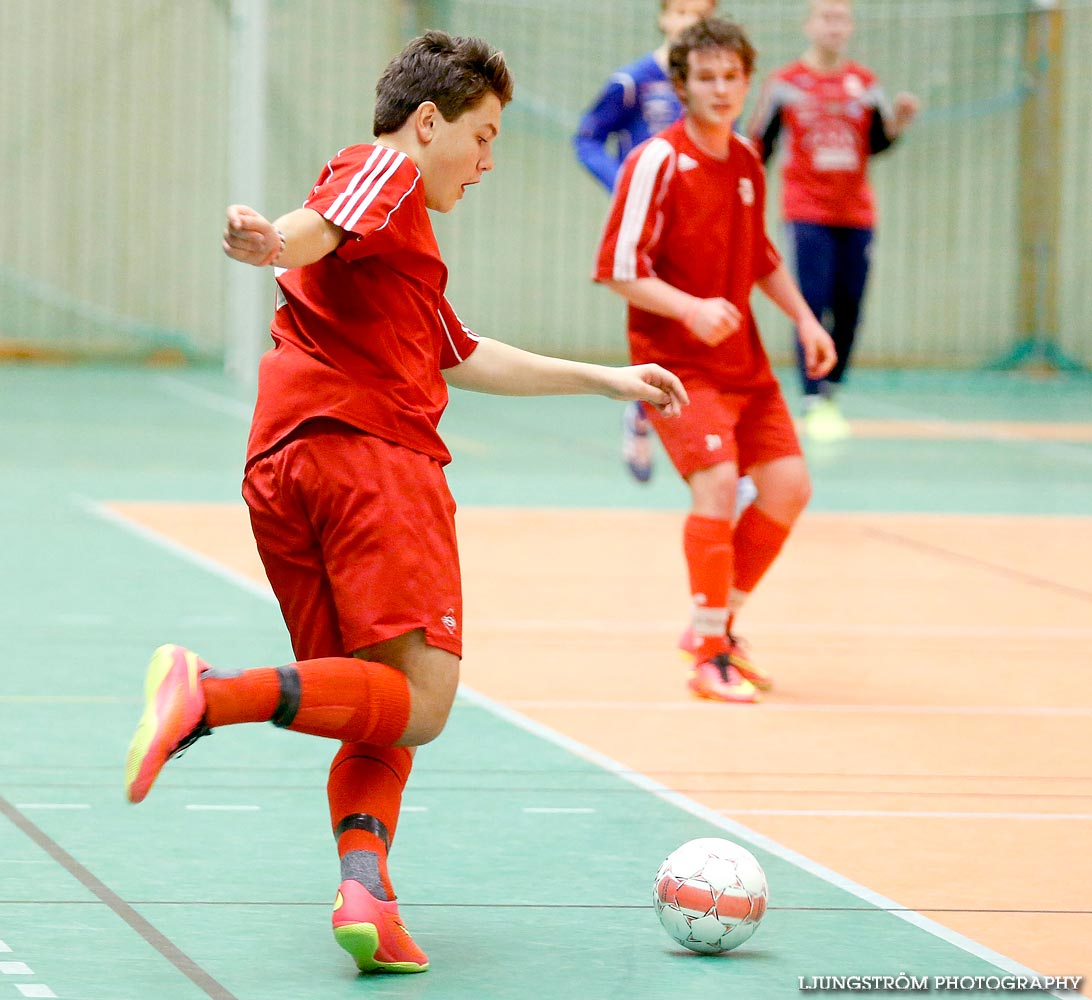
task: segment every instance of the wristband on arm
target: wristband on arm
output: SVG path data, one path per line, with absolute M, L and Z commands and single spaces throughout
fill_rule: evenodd
M 286 238 L 284 234 L 281 230 L 277 229 L 275 233 L 279 241 L 279 246 L 263 259 L 259 266 L 265 266 L 272 265 L 284 254 L 286 247 Z

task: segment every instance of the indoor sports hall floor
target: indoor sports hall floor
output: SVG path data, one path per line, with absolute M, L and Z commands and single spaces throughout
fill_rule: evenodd
M 552 998 L 801 997 L 800 977 L 879 976 L 1092 975 L 1092 395 L 1092 380 L 860 372 L 845 403 L 856 433 L 847 443 L 808 450 L 817 489 L 812 506 L 741 623 L 755 655 L 777 675 L 778 687 L 759 707 L 693 702 L 673 646 L 687 610 L 679 535 L 686 497 L 662 458 L 649 487 L 629 483 L 616 456 L 619 407 L 600 399 L 510 400 L 455 394 L 443 427 L 453 450 L 466 594 L 465 686 L 444 736 L 419 754 L 391 864 L 406 921 L 433 961 L 423 977 L 360 978 L 328 932 L 337 865 L 323 795 L 330 745 L 261 725 L 222 729 L 172 764 L 141 807 L 122 801 L 123 756 L 139 711 L 143 667 L 156 644 L 179 641 L 224 668 L 289 661 L 287 637 L 253 555 L 238 490 L 249 397 L 213 371 L 0 366 L 0 627 L 4 639 L 0 709 L 0 996 L 104 1000 L 336 1000 L 349 997 Z M 650 904 L 652 878 L 661 859 L 683 840 L 711 834 L 742 840 L 759 856 L 769 876 L 771 909 L 758 934 L 734 954 L 708 959 L 679 951 L 659 927 Z

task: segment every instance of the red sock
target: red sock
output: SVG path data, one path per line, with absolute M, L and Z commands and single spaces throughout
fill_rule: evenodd
M 408 680 L 402 671 L 384 664 L 347 657 L 331 657 L 304 661 L 281 667 L 247 670 L 235 676 L 205 676 L 201 681 L 207 704 L 206 723 L 213 729 L 223 725 L 270 720 L 284 728 L 350 743 L 365 742 L 388 747 L 400 738 L 409 720 L 410 700 Z
M 735 556 L 735 573 L 734 588 L 749 595 L 778 555 L 792 527 L 785 525 L 772 519 L 753 503 L 744 511 L 735 528 L 734 544 Z
M 365 851 L 375 855 L 380 880 L 389 900 L 395 898 L 387 867 L 387 856 L 394 837 L 401 806 L 402 793 L 412 768 L 413 754 L 406 747 L 380 747 L 359 742 L 344 744 L 332 763 L 328 781 L 328 795 L 332 828 L 336 837 L 339 857 L 354 851 Z
M 731 521 L 692 514 L 687 517 L 684 527 L 684 550 L 688 568 L 693 605 L 692 627 L 696 644 L 695 659 L 701 662 L 724 650 L 727 618 L 727 599 L 732 586 L 733 568 L 733 527 Z

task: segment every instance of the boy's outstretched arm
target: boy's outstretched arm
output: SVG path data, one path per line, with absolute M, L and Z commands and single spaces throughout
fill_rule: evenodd
M 457 388 L 500 395 L 522 396 L 596 394 L 619 400 L 648 402 L 667 416 L 676 416 L 689 401 L 680 379 L 655 363 L 617 368 L 538 355 L 488 338 L 482 338 L 474 352 L 464 362 L 443 371 L 446 381 Z
M 343 239 L 344 231 L 310 208 L 296 209 L 271 222 L 255 210 L 243 205 L 228 206 L 222 244 L 223 253 L 234 260 L 260 267 L 273 264 L 287 268 L 304 266 L 320 259 L 335 250 Z

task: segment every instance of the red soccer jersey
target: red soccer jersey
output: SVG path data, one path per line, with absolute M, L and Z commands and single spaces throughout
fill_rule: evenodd
M 463 362 L 477 346 L 477 338 L 463 326 L 444 296 L 447 276 L 427 211 L 421 176 L 414 162 L 404 154 L 383 146 L 357 145 L 342 150 L 325 168 L 305 204 L 346 232 L 338 249 L 310 266 L 278 271 L 278 305 L 271 329 L 275 347 L 260 360 L 258 396 L 248 446 L 248 461 L 272 449 L 302 423 L 317 417 L 333 418 L 446 463 L 451 456 L 436 430 L 449 394 L 440 370 Z
M 620 173 L 599 250 L 595 280 L 624 280 L 655 277 L 700 298 L 722 297 L 733 303 L 744 317 L 741 329 L 716 346 L 705 345 L 680 322 L 631 306 L 628 313 L 630 351 L 634 363 L 656 362 L 678 374 L 685 381 L 702 381 L 726 390 L 756 388 L 774 381 L 749 305 L 753 284 L 775 271 L 781 259 L 766 234 L 764 220 L 765 174 L 751 144 L 733 134 L 727 159 L 721 160 L 706 154 L 689 139 L 682 119 L 637 148 L 627 158 Z
M 866 175 L 875 118 L 883 112 L 884 96 L 872 71 L 852 61 L 833 73 L 820 72 L 799 60 L 773 73 L 762 92 L 751 131 L 752 138 L 760 138 L 773 118 L 779 114 L 785 143 L 785 157 L 782 172 L 782 204 L 784 220 L 869 229 L 875 225 L 874 197 Z

